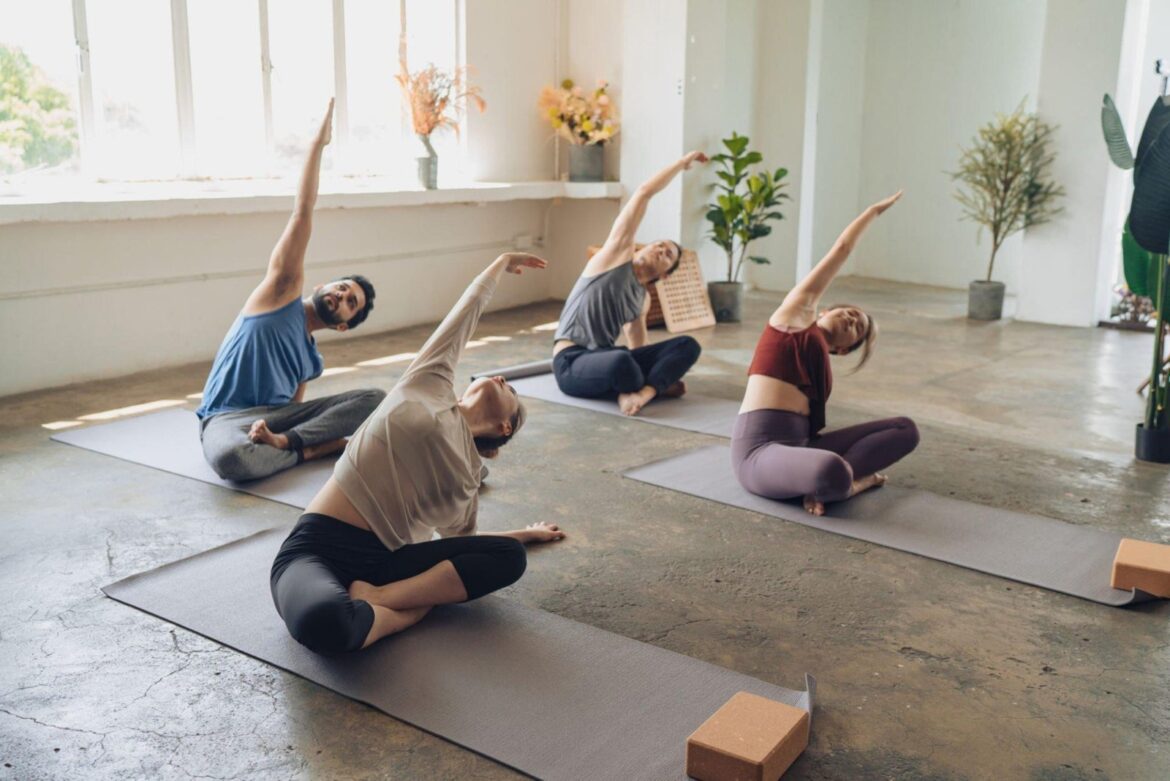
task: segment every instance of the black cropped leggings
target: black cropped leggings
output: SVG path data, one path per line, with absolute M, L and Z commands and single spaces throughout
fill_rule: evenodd
M 588 398 L 616 398 L 619 394 L 635 392 L 650 384 L 660 394 L 683 377 L 699 358 L 701 347 L 693 337 L 683 335 L 631 350 L 624 347 L 600 348 L 591 350 L 575 345 L 564 349 L 554 356 L 554 375 L 561 391 L 572 396 Z
M 487 535 L 449 538 L 408 545 L 391 551 L 373 533 L 322 514 L 304 513 L 275 557 L 269 580 L 275 605 L 293 638 L 316 653 L 336 653 L 361 649 L 374 621 L 373 608 L 363 600 L 351 600 L 347 588 L 357 579 L 378 586 L 416 576 L 444 561 L 450 561 L 461 579 L 470 601 L 515 583 L 526 569 L 526 555 L 523 544 L 513 538 Z

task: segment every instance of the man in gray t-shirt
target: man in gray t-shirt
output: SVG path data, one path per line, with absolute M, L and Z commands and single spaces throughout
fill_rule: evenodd
M 624 413 L 632 416 L 656 396 L 681 396 L 687 391 L 682 377 L 698 359 L 701 349 L 697 341 L 689 336 L 678 336 L 648 346 L 645 319 L 649 304 L 648 286 L 673 272 L 681 260 L 682 247 L 674 240 L 660 240 L 637 249 L 634 237 L 652 197 L 666 187 L 678 173 L 708 159 L 701 151 L 691 152 L 638 187 L 617 218 L 603 247 L 591 258 L 568 297 L 559 322 L 554 344 L 554 374 L 562 392 L 578 397 L 615 399 Z M 615 342 L 624 330 L 628 347 L 618 347 Z

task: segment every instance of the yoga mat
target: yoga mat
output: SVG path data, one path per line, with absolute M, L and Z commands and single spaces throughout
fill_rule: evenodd
M 795 691 L 493 596 L 465 604 L 438 607 L 418 624 L 361 652 L 328 657 L 314 654 L 292 640 L 272 604 L 268 581 L 269 566 L 288 529 L 272 529 L 105 587 L 108 596 L 287 671 L 523 772 L 544 779 L 685 779 L 685 739 L 737 691 L 747 691 L 809 710 L 815 682 L 806 677 L 807 692 Z
M 213 471 L 204 458 L 199 436 L 199 421 L 193 412 L 183 409 L 168 409 L 162 411 L 84 428 L 63 431 L 52 436 L 53 440 L 146 466 L 279 502 L 303 509 L 332 475 L 334 459 L 329 458 L 311 461 L 264 479 L 242 483 L 224 480 Z
M 742 488 L 734 476 L 728 447 L 716 444 L 626 471 L 623 475 L 635 480 L 861 540 L 942 561 L 1112 606 L 1123 606 L 1151 598 L 1145 593 L 1111 588 L 1110 582 L 1112 563 L 1122 535 L 1049 518 L 979 505 L 891 485 L 865 492 L 845 502 L 828 504 L 826 516 L 817 517 L 805 512 L 799 501 L 783 502 L 755 496 Z
M 508 381 L 552 372 L 553 368 L 552 358 L 508 367 L 493 371 L 477 373 L 472 375 L 473 380 L 483 377 L 502 376 Z
M 741 402 L 689 393 L 681 398 L 663 398 L 653 400 L 632 418 L 623 415 L 616 401 L 597 399 L 582 399 L 564 394 L 557 385 L 554 375 L 546 374 L 517 379 L 511 383 L 521 395 L 542 400 L 674 428 L 730 438 Z

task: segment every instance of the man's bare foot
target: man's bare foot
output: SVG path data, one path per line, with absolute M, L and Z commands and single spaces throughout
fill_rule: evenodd
M 850 495 L 853 496 L 863 492 L 868 489 L 883 486 L 887 481 L 888 477 L 878 472 L 873 474 L 853 481 Z
M 677 398 L 685 395 L 687 388 L 685 381 L 680 380 L 667 387 L 662 394 L 664 397 Z
M 809 513 L 815 516 L 820 516 L 824 515 L 825 511 L 824 503 L 814 498 L 814 495 L 806 495 L 803 501 L 804 509 Z
M 248 436 L 251 442 L 262 444 L 266 444 L 279 449 L 285 450 L 289 449 L 289 442 L 288 437 L 282 434 L 273 433 L 268 427 L 265 420 L 258 420 L 252 424 Z
M 619 407 L 623 413 L 628 416 L 633 416 L 639 413 L 644 406 L 657 395 L 655 389 L 651 386 L 647 386 L 636 392 L 630 393 L 620 394 L 618 398 Z

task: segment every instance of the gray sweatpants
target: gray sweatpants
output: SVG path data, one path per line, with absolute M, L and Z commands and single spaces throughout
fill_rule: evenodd
M 296 465 L 303 460 L 303 449 L 352 435 L 386 395 L 381 389 L 364 389 L 279 406 L 261 406 L 213 415 L 201 421 L 201 441 L 206 460 L 221 478 L 237 481 L 253 480 L 268 476 Z M 286 450 L 250 441 L 248 435 L 253 422 L 264 419 L 271 431 L 289 437 L 290 449 Z

